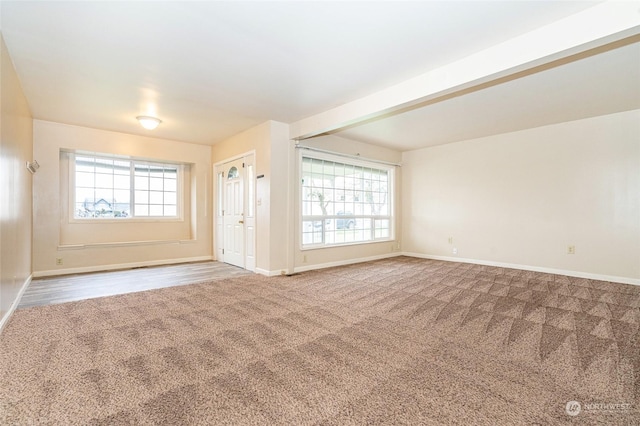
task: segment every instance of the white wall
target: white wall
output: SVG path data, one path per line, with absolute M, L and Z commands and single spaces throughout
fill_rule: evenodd
M 403 244 L 405 252 L 423 255 L 470 259 L 474 261 L 504 263 L 565 272 L 572 275 L 589 275 L 640 283 L 640 124 L 640 111 L 637 110 L 434 147 L 403 153 Z M 575 254 L 567 254 L 568 245 L 575 245 Z M 457 257 L 452 254 L 454 246 L 458 251 Z M 453 237 L 453 244 L 448 243 L 448 237 Z
M 25 162 L 33 160 L 32 143 L 32 118 L 28 105 L 5 44 L 4 39 L 0 36 L 0 77 L 0 192 L 0 330 L 17 302 L 21 293 L 30 280 L 31 270 L 32 233 L 31 222 L 32 194 L 32 177 L 25 167 Z
M 159 264 L 208 259 L 212 258 L 211 245 L 211 204 L 210 200 L 211 158 L 211 148 L 206 146 L 48 122 L 34 119 L 34 154 L 42 166 L 34 178 L 34 204 L 33 208 L 34 234 L 34 275 L 38 276 L 64 273 L 111 269 L 130 266 Z M 61 150 L 98 152 L 190 164 L 190 173 L 185 174 L 185 187 L 191 195 L 187 197 L 183 221 L 169 222 L 163 221 L 90 223 L 74 223 L 69 220 L 68 203 L 68 188 L 63 177 L 68 170 L 68 165 L 60 154 Z M 56 265 L 56 258 L 63 258 L 63 265 Z

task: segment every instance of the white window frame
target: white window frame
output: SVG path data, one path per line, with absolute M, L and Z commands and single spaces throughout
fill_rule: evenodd
M 89 152 L 79 152 L 67 152 L 69 160 L 69 185 L 68 190 L 69 210 L 69 223 L 85 223 L 89 222 L 98 223 L 120 223 L 143 222 L 180 222 L 184 221 L 184 193 L 185 189 L 184 182 L 184 164 L 167 161 L 162 161 L 154 159 L 123 156 L 105 153 Z M 129 176 L 130 180 L 130 207 L 132 215 L 127 217 L 88 217 L 84 218 L 75 216 L 76 200 L 76 175 L 75 171 L 76 161 L 76 155 L 81 156 L 123 161 L 131 162 L 133 168 L 134 163 L 149 165 L 165 166 L 176 167 L 177 171 L 176 194 L 176 216 L 135 216 L 133 213 L 135 210 L 135 190 L 134 181 L 135 173 L 130 172 Z
M 395 240 L 395 208 L 394 204 L 395 196 L 395 165 L 360 159 L 324 152 L 301 149 L 298 156 L 298 176 L 300 176 L 298 193 L 299 227 L 298 237 L 300 250 L 310 250 L 354 245 L 371 244 Z M 362 167 L 387 171 L 387 195 L 388 215 L 372 215 L 354 214 L 347 217 L 335 214 L 331 215 L 303 215 L 304 190 L 303 177 L 303 158 L 309 158 L 328 161 L 350 166 Z M 371 231 L 372 235 L 370 240 L 342 242 L 326 242 L 325 224 L 327 220 L 346 219 L 372 219 Z M 322 233 L 322 243 L 304 243 L 304 221 L 321 221 Z M 385 237 L 375 238 L 375 220 L 389 220 L 389 235 Z

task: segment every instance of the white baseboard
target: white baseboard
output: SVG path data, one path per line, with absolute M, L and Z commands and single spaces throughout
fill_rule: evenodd
M 321 269 L 358 263 L 399 256 L 403 254 L 399 252 L 393 252 L 369 257 L 349 259 L 319 264 L 307 265 L 294 267 L 293 273 L 305 272 L 306 271 Z M 255 268 L 255 273 L 270 277 L 290 274 L 289 273 L 286 268 L 277 270 L 268 270 L 260 268 Z
M 368 257 L 360 258 L 348 259 L 337 261 L 320 264 L 300 266 L 294 268 L 294 273 L 303 272 L 313 270 L 321 269 L 338 266 L 342 266 L 346 265 L 371 261 L 388 258 L 395 257 L 402 255 L 402 252 L 394 252 L 392 253 L 387 253 Z
M 404 252 L 401 254 L 411 257 L 422 258 L 455 262 L 467 263 L 516 269 L 576 277 L 596 280 L 613 282 L 636 285 L 640 285 L 640 279 L 631 278 L 627 277 L 613 276 L 574 271 L 550 268 L 490 261 L 444 256 L 431 255 L 419 253 Z
M 276 270 L 272 271 L 260 268 L 255 268 L 254 272 L 257 274 L 263 275 L 269 277 L 284 275 L 286 275 L 286 270 Z
M 16 309 L 19 304 L 22 297 L 32 280 L 33 275 L 32 273 L 25 281 L 19 291 L 15 299 L 9 309 L 5 314 L 0 320 L 0 334 L 8 322 L 11 316 Z
M 213 260 L 213 256 L 200 256 L 198 257 L 160 260 L 128 263 L 120 264 L 102 265 L 82 267 L 61 269 L 40 271 L 36 271 L 33 273 L 33 277 L 46 277 L 50 276 L 74 274 L 93 272 L 98 272 L 141 267 L 166 265 Z

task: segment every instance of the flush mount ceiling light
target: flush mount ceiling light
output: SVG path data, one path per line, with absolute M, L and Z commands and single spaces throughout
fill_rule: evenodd
M 159 119 L 154 117 L 148 116 L 138 116 L 136 118 L 145 129 L 152 130 L 156 128 L 162 121 Z

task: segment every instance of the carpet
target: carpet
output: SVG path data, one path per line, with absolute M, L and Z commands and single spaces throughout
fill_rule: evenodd
M 146 424 L 312 425 L 407 424 L 543 425 L 564 424 L 640 424 L 640 287 L 534 272 L 443 261 L 401 257 L 274 278 L 255 275 L 16 311 L 0 338 L 0 424 Z

